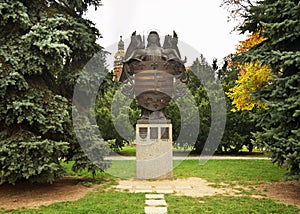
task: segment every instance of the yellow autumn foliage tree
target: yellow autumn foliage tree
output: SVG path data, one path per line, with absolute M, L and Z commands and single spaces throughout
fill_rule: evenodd
M 266 105 L 261 103 L 259 100 L 255 100 L 251 95 L 251 92 L 253 92 L 260 88 L 265 86 L 271 84 L 272 80 L 271 74 L 271 69 L 265 65 L 261 65 L 255 62 L 254 63 L 250 62 L 251 63 L 243 63 L 238 80 L 236 81 L 236 85 L 227 92 L 227 95 L 232 99 L 232 103 L 236 108 L 238 110 L 252 110 L 255 106 L 260 107 L 266 107 Z
M 230 66 L 237 66 L 240 70 L 238 80 L 236 80 L 235 86 L 230 89 L 226 94 L 232 99 L 232 103 L 236 108 L 232 111 L 241 110 L 252 110 L 255 106 L 264 108 L 268 107 L 259 100 L 254 99 L 251 95 L 251 93 L 261 88 L 271 84 L 272 80 L 271 73 L 271 69 L 266 65 L 262 65 L 257 62 L 248 62 L 246 63 L 240 63 L 230 64 Z M 248 50 L 255 45 L 260 43 L 266 39 L 261 37 L 260 38 L 259 33 L 253 33 L 245 40 L 240 42 L 236 49 L 235 55 L 243 52 Z
M 243 41 L 240 41 L 236 48 L 236 52 L 235 55 L 240 54 L 238 53 L 244 52 L 248 50 L 254 46 L 266 40 L 266 38 L 261 37 L 258 31 L 247 36 L 247 39 Z

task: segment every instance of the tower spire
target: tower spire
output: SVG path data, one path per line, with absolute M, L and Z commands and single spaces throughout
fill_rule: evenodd
M 120 78 L 122 72 L 123 64 L 124 63 L 122 63 L 125 57 L 124 44 L 123 40 L 122 39 L 122 35 L 120 35 L 120 39 L 118 43 L 118 49 L 116 53 L 115 54 L 114 59 L 115 57 L 114 63 L 113 80 L 114 81 L 118 82 Z

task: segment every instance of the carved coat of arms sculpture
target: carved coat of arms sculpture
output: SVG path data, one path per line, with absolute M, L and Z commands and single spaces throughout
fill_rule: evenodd
M 151 31 L 148 36 L 147 41 L 147 46 L 145 46 L 140 35 L 136 35 L 135 31 L 131 37 L 131 41 L 126 51 L 125 58 L 123 62 L 123 68 L 120 80 L 125 83 L 123 90 L 123 93 L 127 96 L 136 99 L 142 108 L 142 119 L 166 119 L 166 107 L 170 101 L 170 100 L 183 95 L 184 91 L 181 83 L 187 82 L 187 77 L 184 64 L 187 60 L 182 60 L 177 44 L 178 44 L 178 39 L 177 35 L 174 31 L 172 36 L 166 34 L 163 47 L 161 47 L 159 34 L 155 31 Z

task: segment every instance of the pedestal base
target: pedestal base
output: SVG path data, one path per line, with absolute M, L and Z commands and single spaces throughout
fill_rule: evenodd
M 172 125 L 169 120 L 160 120 L 148 122 L 144 120 L 139 120 L 136 127 L 136 179 L 169 179 L 173 177 L 173 172 L 172 174 L 173 167 L 172 136 Z

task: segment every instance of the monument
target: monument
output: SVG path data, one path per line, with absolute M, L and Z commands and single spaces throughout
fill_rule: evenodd
M 166 108 L 170 100 L 184 95 L 183 83 L 187 82 L 187 77 L 184 64 L 186 60 L 182 60 L 178 47 L 178 38 L 176 32 L 173 31 L 173 36 L 166 35 L 163 46 L 161 47 L 159 34 L 155 31 L 151 31 L 148 36 L 146 48 L 142 37 L 135 32 L 132 34 L 130 43 L 126 51 L 123 62 L 122 71 L 119 77 L 120 81 L 124 82 L 122 93 L 129 97 L 137 100 L 141 107 L 142 112 L 141 119 L 137 120 L 136 131 L 136 179 L 149 179 L 172 178 L 173 163 L 172 142 L 172 127 L 171 120 L 166 117 Z

